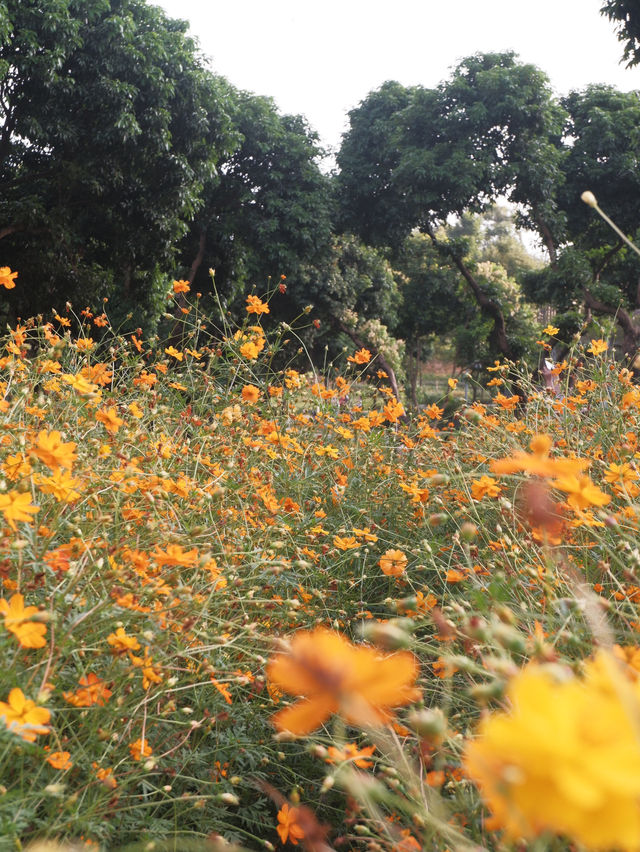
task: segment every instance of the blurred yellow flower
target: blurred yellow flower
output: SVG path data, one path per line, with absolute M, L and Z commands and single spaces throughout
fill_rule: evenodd
M 464 759 L 466 771 L 477 784 L 494 817 L 494 823 L 504 829 L 510 839 L 534 837 L 546 831 L 565 835 L 588 849 L 601 850 L 614 848 L 631 852 L 640 848 L 640 760 L 640 683 L 627 676 L 622 665 L 604 651 L 586 665 L 584 681 L 550 666 L 528 665 L 512 680 L 509 691 L 510 711 L 491 714 L 480 723 L 478 739 L 467 744 Z

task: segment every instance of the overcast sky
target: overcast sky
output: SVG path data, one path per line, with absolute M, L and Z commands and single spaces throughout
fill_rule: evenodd
M 236 87 L 272 97 L 283 112 L 304 114 L 326 147 L 338 147 L 348 114 L 368 93 L 390 78 L 407 85 L 434 86 L 449 76 L 450 68 L 463 58 L 477 52 L 513 50 L 546 72 L 559 95 L 592 83 L 609 83 L 623 90 L 640 89 L 640 69 L 627 70 L 620 63 L 622 48 L 610 23 L 598 13 L 603 0 L 393 0 L 382 3 L 377 0 L 231 0 L 154 0 L 170 17 L 187 19 L 214 71 L 225 76 Z

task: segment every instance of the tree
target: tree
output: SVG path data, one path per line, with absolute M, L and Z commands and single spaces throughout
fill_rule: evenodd
M 632 236 L 639 234 L 640 220 L 640 101 L 636 92 L 622 93 L 609 86 L 591 86 L 581 92 L 573 92 L 562 102 L 567 114 L 565 136 L 562 145 L 562 174 L 551 194 L 564 216 L 564 226 L 559 229 L 549 226 L 555 244 L 550 267 L 528 276 L 527 290 L 538 301 L 551 301 L 561 310 L 573 312 L 584 302 L 588 313 L 614 316 L 623 333 L 623 352 L 632 357 L 640 344 L 640 325 L 632 312 L 640 307 L 640 262 L 608 226 L 581 201 L 581 193 L 590 189 L 623 231 Z
M 269 278 L 277 280 L 283 274 L 294 281 L 301 265 L 317 263 L 329 249 L 331 229 L 329 182 L 318 166 L 322 156 L 317 137 L 301 116 L 281 115 L 272 100 L 230 88 L 231 117 L 239 137 L 238 147 L 220 163 L 219 174 L 211 178 L 205 186 L 204 201 L 181 248 L 181 258 L 197 288 L 205 292 L 207 269 L 216 268 L 216 280 L 225 298 L 232 300 L 249 285 L 266 289 Z
M 553 220 L 553 204 L 547 201 L 544 188 L 556 182 L 560 158 L 554 143 L 561 133 L 563 112 L 554 101 L 547 77 L 536 67 L 519 63 L 512 53 L 479 55 L 468 58 L 456 68 L 450 80 L 431 90 L 418 87 L 401 91 L 396 84 L 388 84 L 368 98 L 350 115 L 351 125 L 338 156 L 340 199 L 346 207 L 342 220 L 358 225 L 357 233 L 397 249 L 400 241 L 416 227 L 430 237 L 443 261 L 456 267 L 485 317 L 491 319 L 493 344 L 502 355 L 513 355 L 502 307 L 465 257 L 465 245 L 455 240 L 439 240 L 438 231 L 452 215 L 482 211 L 500 195 L 510 196 L 519 203 L 527 194 L 529 215 L 522 213 L 522 222 L 545 215 L 545 221 Z M 365 119 L 380 100 L 385 106 L 375 128 L 383 153 L 371 163 L 371 121 Z M 365 198 L 351 199 L 346 189 L 365 175 Z
M 396 374 L 402 363 L 402 344 L 392 336 L 391 330 L 397 324 L 400 299 L 396 275 L 388 262 L 378 250 L 364 244 L 355 236 L 346 234 L 333 239 L 331 249 L 320 264 L 303 269 L 296 285 L 297 298 L 313 305 L 315 317 L 320 320 L 320 331 L 310 343 L 319 356 L 322 346 L 327 346 L 331 358 L 338 354 L 341 341 L 348 339 L 357 347 L 369 349 L 375 357 L 376 367 L 380 367 L 386 372 L 395 395 L 399 396 Z
M 140 0 L 52 0 L 44 5 L 36 0 L 6 0 L 4 36 L 0 40 L 0 176 L 3 186 L 0 214 L 3 262 L 19 270 L 21 286 L 11 293 L 13 312 L 27 313 L 50 308 L 53 301 L 118 294 L 118 306 L 153 318 L 166 284 L 159 267 L 169 268 L 175 244 L 199 206 L 203 182 L 213 176 L 218 159 L 234 144 L 225 104 L 226 88 L 204 68 L 194 42 L 186 36 L 187 23 L 168 19 L 161 10 Z
M 640 10 L 636 0 L 605 0 L 600 12 L 615 23 L 619 40 L 625 43 L 623 57 L 629 68 L 640 63 Z

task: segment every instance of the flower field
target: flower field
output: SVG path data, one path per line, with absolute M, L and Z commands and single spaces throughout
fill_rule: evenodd
M 320 372 L 301 365 L 298 330 L 314 313 L 267 332 L 268 298 L 248 295 L 246 324 L 236 329 L 202 316 L 186 282 L 174 282 L 169 307 L 181 321 L 167 343 L 117 333 L 105 313 L 67 311 L 22 322 L 8 332 L 0 355 L 1 475 L 0 647 L 0 849 L 23 849 L 46 839 L 81 849 L 177 850 L 226 848 L 384 851 L 576 848 L 640 849 L 640 554 L 637 543 L 640 514 L 640 391 L 600 338 L 573 350 L 555 370 L 560 394 L 536 388 L 508 362 L 492 367 L 492 405 L 473 404 L 448 423 L 437 403 L 409 417 L 364 348 Z M 0 284 L 20 286 L 15 274 L 3 267 Z M 527 405 L 511 387 L 528 388 Z M 546 328 L 542 345 L 558 330 Z

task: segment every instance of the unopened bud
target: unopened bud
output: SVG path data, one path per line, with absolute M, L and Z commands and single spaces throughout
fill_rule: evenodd
M 439 708 L 433 709 L 425 709 L 427 708 L 412 712 L 406 719 L 410 727 L 418 734 L 428 740 L 436 740 L 441 741 L 445 736 L 447 727 L 446 720 L 443 713 Z
M 362 637 L 366 640 L 390 650 L 410 647 L 412 640 L 411 636 L 399 626 L 391 623 L 367 622 L 362 627 Z
M 581 199 L 584 203 L 593 208 L 597 208 L 597 200 L 594 194 L 590 191 L 586 191 L 581 194 Z

